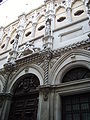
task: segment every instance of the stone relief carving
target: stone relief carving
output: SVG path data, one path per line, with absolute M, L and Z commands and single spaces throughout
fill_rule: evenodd
M 51 59 L 50 64 L 50 70 L 56 62 L 59 58 L 60 57 L 55 57 L 57 58 Z
M 18 53 L 18 58 L 23 57 L 21 56 L 25 56 L 29 54 L 35 53 L 40 51 L 40 48 L 38 48 L 34 46 L 34 42 L 33 41 L 31 42 L 26 42 L 26 44 L 22 47 L 19 48 Z

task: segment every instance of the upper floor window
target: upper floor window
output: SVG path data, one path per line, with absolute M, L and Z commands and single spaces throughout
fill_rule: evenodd
M 61 18 L 57 19 L 57 22 L 61 22 L 65 20 L 67 18 L 65 17 L 59 17 Z
M 30 31 L 26 33 L 25 36 L 27 37 L 32 33 Z
M 5 46 L 5 44 L 4 44 L 1 46 L 2 50 Z
M 39 27 L 38 30 L 39 31 L 40 31 L 46 27 L 43 25 Z
M 74 15 L 77 16 L 81 15 L 84 11 L 85 10 L 79 10 L 75 12 Z
M 14 39 L 10 41 L 11 44 L 15 43 L 14 42 Z

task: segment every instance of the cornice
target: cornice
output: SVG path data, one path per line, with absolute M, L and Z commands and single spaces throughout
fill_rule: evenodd
M 62 53 L 68 52 L 68 51 L 76 49 L 81 49 L 79 48 L 83 49 L 81 48 L 85 49 L 86 47 L 88 51 L 89 51 L 87 47 L 90 46 L 90 37 L 89 39 L 78 42 L 67 46 L 63 47 L 59 49 L 55 50 L 52 51 L 53 57 L 57 57 L 62 55 Z

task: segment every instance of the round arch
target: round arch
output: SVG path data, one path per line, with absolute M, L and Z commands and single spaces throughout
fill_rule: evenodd
M 10 81 L 9 81 L 8 85 L 7 89 L 8 88 L 7 92 L 12 93 L 13 89 L 13 86 L 18 79 L 22 76 L 26 74 L 31 74 L 29 73 L 36 75 L 38 78 L 40 82 L 40 85 L 43 85 L 44 72 L 42 68 L 34 64 L 32 65 L 25 66 L 21 68 L 20 68 L 18 72 L 14 75 Z
M 53 80 L 51 84 L 60 84 L 62 79 L 63 75 L 65 75 L 66 72 L 70 69 L 74 67 L 80 66 L 85 67 L 89 69 L 90 69 L 90 55 L 85 51 L 78 50 L 74 52 L 69 52 L 65 54 L 56 62 L 51 70 L 50 75 L 50 80 Z
M 13 120 L 11 119 L 15 120 L 17 119 L 20 120 L 18 119 L 27 120 L 31 120 L 29 119 L 36 120 L 37 118 L 38 111 L 39 95 L 39 90 L 37 88 L 40 84 L 40 82 L 38 78 L 35 74 L 29 73 L 24 74 L 23 76 L 19 77 L 17 81 L 14 83 L 12 92 L 13 94 L 12 101 L 10 107 L 9 115 L 8 116 L 8 120 Z

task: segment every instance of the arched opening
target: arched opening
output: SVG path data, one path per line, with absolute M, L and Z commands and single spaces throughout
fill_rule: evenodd
M 24 75 L 18 79 L 16 84 L 14 86 L 13 92 L 13 96 L 10 109 L 8 120 L 37 120 L 37 116 L 38 104 L 39 93 L 37 89 L 37 88 L 40 84 L 39 80 L 37 76 L 33 74 L 27 74 L 25 75 Z
M 68 71 L 64 76 L 62 80 L 63 83 L 66 82 L 78 80 L 88 78 L 90 78 L 90 70 L 86 68 L 82 67 L 77 67 L 75 68 L 74 68 Z
M 90 93 L 89 91 L 85 93 L 81 93 L 80 95 L 80 91 L 77 95 L 77 92 L 72 95 L 69 95 L 69 94 L 65 96 L 63 94 L 62 99 L 62 120 L 90 120 Z M 69 82 L 79 80 L 85 79 L 90 78 L 90 70 L 86 68 L 82 67 L 75 67 L 77 68 L 73 68 L 66 73 L 63 78 L 62 82 Z M 72 88 L 74 86 L 73 84 Z

